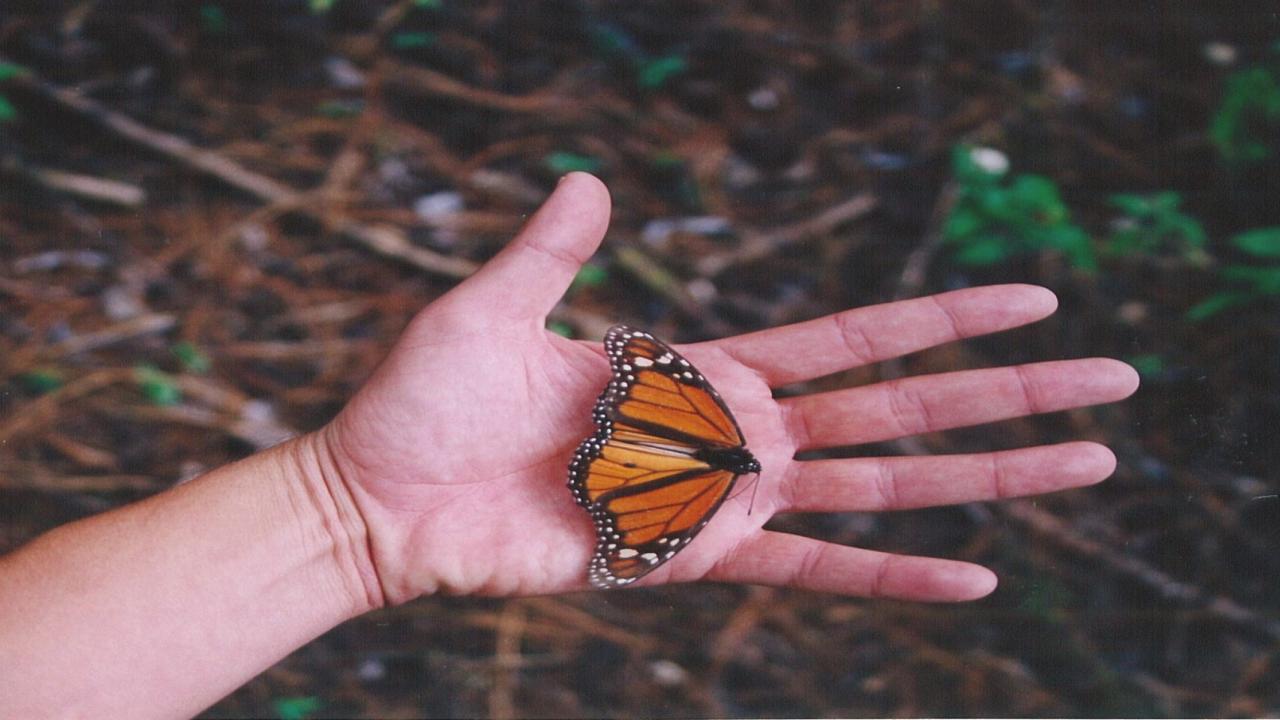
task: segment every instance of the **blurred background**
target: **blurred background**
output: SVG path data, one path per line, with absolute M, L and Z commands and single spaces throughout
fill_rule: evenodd
M 210 709 L 208 717 L 657 716 L 1251 716 L 1280 714 L 1280 359 L 1280 17 L 1269 2 L 857 2 L 518 2 L 295 0 L 10 0 L 0 5 L 0 552 L 59 524 L 141 498 L 328 421 L 367 376 L 412 314 L 495 254 L 566 171 L 592 171 L 612 188 L 615 215 L 608 238 L 551 318 L 551 331 L 596 342 L 615 320 L 641 325 L 672 341 L 692 341 L 803 320 L 850 307 L 999 281 L 1045 284 L 1062 298 L 1058 314 L 1034 326 L 811 382 L 795 392 L 862 384 L 896 376 L 1084 356 L 1120 357 L 1140 370 L 1144 386 L 1127 402 L 846 450 L 845 455 L 974 452 L 1085 438 L 1109 444 L 1120 458 L 1114 478 L 1099 486 L 1026 500 L 887 514 L 808 515 L 774 519 L 771 527 L 882 550 L 961 558 L 994 567 L 1003 582 L 991 598 L 951 607 L 743 587 L 703 585 L 515 600 L 428 598 L 353 620 L 311 643 Z

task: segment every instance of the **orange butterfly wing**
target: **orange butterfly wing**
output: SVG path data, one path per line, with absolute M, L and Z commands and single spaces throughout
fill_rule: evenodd
M 606 336 L 605 345 L 614 376 L 598 400 L 593 415 L 598 430 L 580 445 L 569 468 L 569 484 L 577 501 L 590 511 L 597 530 L 597 548 L 587 572 L 593 586 L 607 588 L 629 584 L 667 561 L 691 541 L 720 506 L 739 475 L 761 471 L 758 463 L 745 448 L 741 431 L 719 395 L 690 363 L 652 335 L 623 326 L 614 326 Z

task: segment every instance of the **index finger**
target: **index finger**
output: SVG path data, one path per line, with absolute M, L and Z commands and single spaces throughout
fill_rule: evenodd
M 914 299 L 854 309 L 787 326 L 707 342 L 700 345 L 716 348 L 763 375 L 771 386 L 781 386 L 896 357 L 962 338 L 972 337 L 1021 326 L 1048 316 L 1057 308 L 1057 297 L 1046 288 L 1030 285 L 1010 284 L 970 288 Z

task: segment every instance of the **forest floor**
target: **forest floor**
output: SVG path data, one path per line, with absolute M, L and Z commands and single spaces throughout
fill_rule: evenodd
M 1115 356 L 1139 368 L 1144 386 L 1127 402 L 848 450 L 848 454 L 974 452 L 1085 438 L 1110 445 L 1120 460 L 1114 478 L 1096 487 L 1039 498 L 898 513 L 785 517 L 773 527 L 871 548 L 965 559 L 995 568 L 1002 585 L 982 602 L 939 606 L 715 584 L 508 601 L 431 597 L 351 621 L 298 651 L 208 711 L 209 717 L 632 716 L 1253 716 L 1280 713 L 1280 322 L 1280 232 L 1280 90 L 1268 86 L 1280 21 L 1245 4 L 748 2 L 356 2 L 86 0 L 6 3 L 0 10 L 0 552 L 59 524 L 143 497 L 328 421 L 371 371 L 411 316 L 500 249 L 566 171 L 590 170 L 610 186 L 614 217 L 606 243 L 551 318 L 554 331 L 595 340 L 616 320 L 637 324 L 673 341 L 704 339 L 806 319 L 850 307 L 996 281 L 1041 283 L 1062 299 L 1058 314 L 1031 327 L 820 380 L 798 390 L 849 386 L 888 377 L 1072 357 Z M 1249 71 L 1272 110 L 1232 112 L 1230 87 Z M 1223 141 L 1257 136 L 1256 148 Z

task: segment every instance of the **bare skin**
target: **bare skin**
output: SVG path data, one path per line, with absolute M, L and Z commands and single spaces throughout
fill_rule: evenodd
M 514 241 L 478 273 L 420 312 L 370 380 L 327 427 L 140 503 L 61 527 L 0 560 L 0 667 L 19 668 L 0 689 L 0 716 L 92 716 L 175 717 L 197 712 L 325 630 L 370 610 L 433 593 L 519 596 L 584 590 L 594 540 L 591 522 L 564 486 L 568 459 L 591 429 L 590 408 L 610 373 L 598 341 L 571 341 L 545 330 L 545 318 L 582 264 L 595 251 L 607 227 L 610 200 L 602 184 L 588 175 L 569 175 Z M 996 577 L 983 567 L 951 560 L 893 555 L 762 530 L 776 513 L 892 510 L 1035 494 L 1096 483 L 1113 472 L 1115 457 L 1101 444 L 1078 442 L 969 456 L 796 461 L 796 451 L 869 442 L 1122 399 L 1138 386 L 1133 369 L 1110 359 L 1086 359 L 932 375 L 775 401 L 771 389 L 944 343 L 1027 324 L 1052 313 L 1057 300 L 1041 287 L 1006 285 L 971 289 L 845 312 L 800 324 L 678 348 L 722 393 L 764 469 L 750 515 L 746 496 L 728 501 L 694 543 L 637 585 L 709 580 L 805 588 L 833 593 L 932 601 L 962 601 L 982 597 L 995 588 Z

